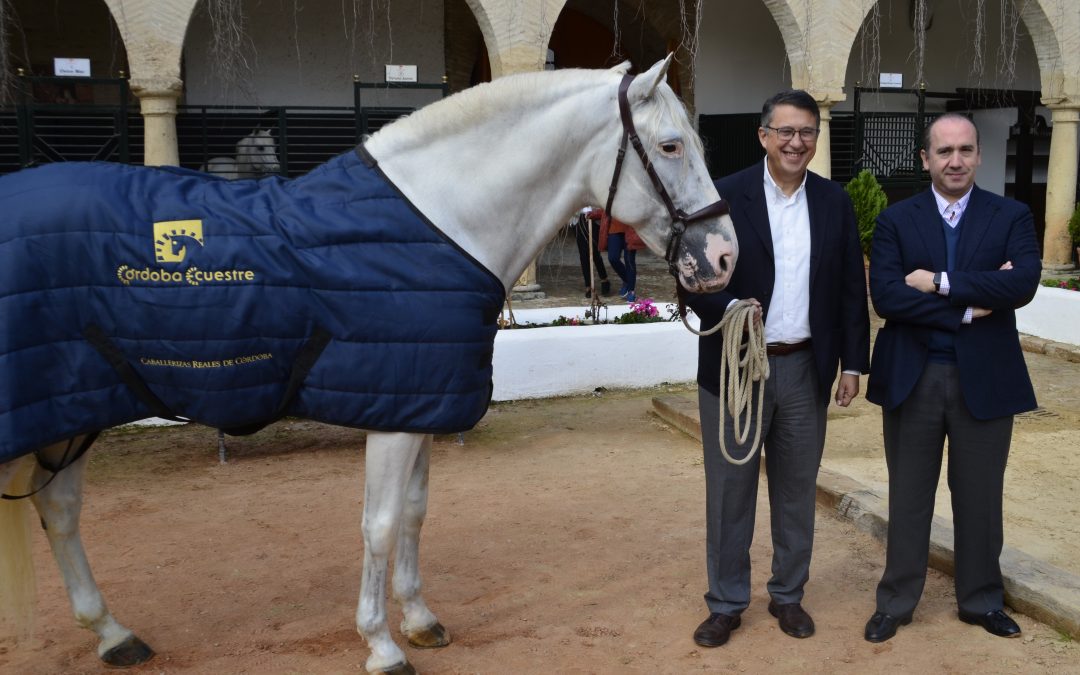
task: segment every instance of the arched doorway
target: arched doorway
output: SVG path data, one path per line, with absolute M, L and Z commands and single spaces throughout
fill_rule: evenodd
M 17 76 L 6 81 L 10 104 L 0 111 L 0 173 L 6 173 L 25 166 L 56 161 L 97 160 L 132 161 L 138 149 L 129 145 L 129 138 L 135 135 L 129 127 L 129 106 L 134 103 L 124 79 L 128 71 L 126 50 L 116 24 L 106 4 L 101 0 L 58 0 L 52 3 L 33 0 L 8 0 L 4 17 L 7 23 L 9 72 L 4 77 Z

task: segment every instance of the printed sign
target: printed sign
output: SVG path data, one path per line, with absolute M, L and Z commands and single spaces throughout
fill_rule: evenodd
M 86 58 L 54 58 L 54 75 L 58 76 L 77 77 L 89 77 L 91 73 L 90 59 Z
M 417 65 L 385 65 L 385 82 L 404 82 L 413 83 L 417 82 Z
M 902 88 L 902 73 L 886 73 L 882 72 L 879 77 L 879 86 L 882 88 Z

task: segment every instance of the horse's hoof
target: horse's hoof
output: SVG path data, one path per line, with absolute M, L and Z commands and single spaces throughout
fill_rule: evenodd
M 408 643 L 412 646 L 418 648 L 439 648 L 444 647 L 450 644 L 451 640 L 448 632 L 441 623 L 437 622 L 429 627 L 408 635 Z
M 416 675 L 416 669 L 407 661 L 400 664 L 384 669 L 379 672 L 383 675 Z
M 149 661 L 156 653 L 139 638 L 132 634 L 127 639 L 106 651 L 101 658 L 105 665 L 115 668 L 123 668 L 135 666 Z

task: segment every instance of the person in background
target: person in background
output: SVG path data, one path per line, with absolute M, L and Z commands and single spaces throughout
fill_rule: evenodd
M 607 250 L 609 263 L 622 280 L 623 284 L 618 294 L 629 302 L 636 302 L 636 282 L 637 278 L 636 261 L 636 252 L 645 248 L 645 244 L 631 227 L 613 218 L 608 218 L 602 209 L 595 209 L 592 213 L 601 220 L 600 250 Z
M 978 130 L 969 119 L 955 112 L 938 117 L 924 132 L 920 157 L 931 178 L 931 189 L 887 208 L 878 216 L 871 249 L 869 277 L 872 302 L 886 322 L 876 338 L 866 398 L 882 407 L 884 449 L 889 475 L 889 520 L 885 569 L 876 591 L 876 610 L 865 626 L 864 638 L 872 643 L 892 639 L 900 625 L 909 624 L 925 584 L 932 516 L 945 443 L 948 439 L 948 477 L 955 530 L 955 587 L 959 619 L 1002 637 L 1020 636 L 1020 628 L 1004 611 L 1004 592 L 999 560 L 1003 544 L 1002 501 L 1004 474 L 1011 441 L 1013 415 L 1036 408 L 1036 401 L 1019 341 L 1014 310 L 1030 302 L 1038 287 L 1041 267 L 1032 214 L 1026 205 L 985 191 L 974 184 L 981 158 Z
M 592 291 L 592 277 L 590 271 L 590 253 L 592 257 L 592 263 L 600 280 L 602 295 L 607 296 L 611 293 L 610 283 L 599 247 L 600 231 L 599 219 L 590 218 L 590 214 L 594 211 L 593 207 L 586 207 L 580 211 L 572 222 L 585 286 L 585 297 L 590 299 Z
M 725 448 L 738 457 L 751 449 L 737 446 L 730 417 L 721 431 L 718 412 L 726 394 L 719 380 L 724 335 L 720 332 L 699 339 L 698 384 L 706 486 L 707 617 L 693 633 L 697 645 L 714 648 L 726 643 L 751 599 L 750 547 L 754 531 L 760 461 L 764 453 L 769 496 L 773 550 L 768 609 L 784 633 L 797 638 L 809 638 L 815 631 L 814 621 L 801 604 L 809 574 L 814 534 L 817 474 L 824 446 L 830 388 L 842 368 L 833 400 L 846 407 L 859 392 L 859 376 L 869 368 L 869 326 L 865 270 L 852 203 L 841 185 L 806 170 L 817 149 L 820 116 L 817 102 L 803 90 L 784 91 L 765 101 L 757 134 L 766 156 L 764 161 L 715 182 L 719 194 L 728 201 L 739 244 L 739 261 L 725 290 L 711 294 L 679 294 L 700 319 L 703 331 L 718 324 L 729 307 L 741 298 L 757 306 L 755 321 L 763 322 L 770 374 L 763 388 L 762 430 L 763 452 L 741 466 L 727 462 L 719 448 L 719 433 L 725 433 Z

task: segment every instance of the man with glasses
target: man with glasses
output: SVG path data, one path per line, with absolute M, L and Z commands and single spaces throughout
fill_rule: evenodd
M 840 185 L 806 170 L 817 149 L 820 115 L 816 101 L 804 91 L 792 90 L 777 94 L 764 103 L 758 137 L 766 155 L 765 160 L 715 183 L 720 195 L 729 202 L 740 248 L 740 258 L 726 290 L 711 295 L 685 295 L 686 304 L 700 317 L 703 330 L 715 326 L 733 302 L 745 298 L 756 306 L 755 320 L 764 322 L 770 372 L 763 391 L 762 436 L 769 493 L 773 550 L 768 609 L 785 633 L 797 638 L 811 637 L 816 627 L 802 606 L 803 588 L 808 579 L 814 532 L 816 478 L 823 449 L 829 392 L 839 367 L 843 369 L 833 400 L 846 407 L 859 392 L 859 376 L 869 368 L 869 326 L 864 265 L 851 201 Z M 699 339 L 699 403 L 706 479 L 707 555 L 708 591 L 704 598 L 711 614 L 693 633 L 696 644 L 706 647 L 721 647 L 741 623 L 740 615 L 750 603 L 750 546 L 754 528 L 761 454 L 741 466 L 726 462 L 719 448 L 719 407 L 727 398 L 719 379 L 723 337 L 720 332 Z M 730 417 L 724 429 L 726 448 L 738 458 L 752 449 L 736 445 Z

